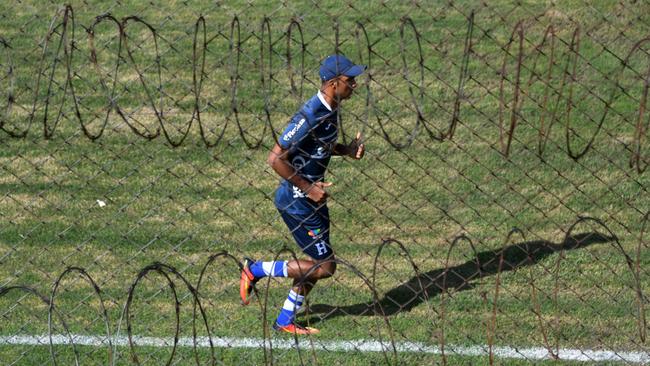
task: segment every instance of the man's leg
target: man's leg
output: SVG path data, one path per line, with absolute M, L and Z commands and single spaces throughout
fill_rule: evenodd
M 305 260 L 297 260 L 289 262 L 287 266 L 288 276 L 294 279 L 293 286 L 276 320 L 274 327 L 278 330 L 303 334 L 313 334 L 319 332 L 314 328 L 305 328 L 295 324 L 295 314 L 303 304 L 305 296 L 309 293 L 318 280 L 332 276 L 336 267 L 334 253 L 329 243 L 329 231 L 330 227 L 327 206 L 306 216 L 290 215 L 282 212 L 283 219 L 291 231 L 294 238 L 305 254 L 312 258 Z
M 307 295 L 311 290 L 318 280 L 330 277 L 333 275 L 336 269 L 335 258 L 333 254 L 331 257 L 324 260 L 300 260 L 288 262 L 287 267 L 288 278 L 289 277 L 294 279 L 292 290 L 303 295 Z M 310 277 L 305 277 L 308 273 Z
M 250 294 L 252 290 L 252 286 L 261 279 L 268 276 L 273 277 L 288 277 L 294 279 L 292 290 L 296 293 L 303 296 L 307 295 L 311 290 L 318 279 L 330 277 L 334 273 L 336 266 L 333 261 L 334 257 L 333 255 L 328 260 L 304 260 L 282 261 L 271 261 L 267 262 L 259 261 L 253 261 L 247 258 L 244 263 L 240 290 L 243 304 L 247 306 L 250 302 Z M 315 266 L 318 266 L 312 272 L 311 269 Z
M 292 333 L 303 334 L 316 334 L 320 332 L 315 328 L 305 327 L 295 324 L 295 314 L 302 307 L 305 297 L 311 290 L 318 280 L 332 276 L 336 269 L 336 265 L 333 254 L 327 260 L 297 260 L 286 262 L 283 266 L 278 262 L 256 262 L 247 268 L 247 263 L 245 263 L 244 271 L 242 271 L 242 283 L 248 280 L 250 288 L 261 278 L 250 273 L 254 272 L 261 276 L 280 276 L 293 278 L 293 286 L 279 313 L 274 325 L 276 330 Z M 243 304 L 249 304 L 245 300 L 249 299 L 250 292 L 244 298 L 247 288 L 240 286 Z M 279 267 L 284 269 L 284 273 L 280 270 L 273 270 Z M 263 270 L 259 268 L 265 268 L 268 270 Z M 257 268 L 252 271 L 251 268 Z
M 276 330 L 300 334 L 316 334 L 320 331 L 314 328 L 300 326 L 295 323 L 295 315 L 303 305 L 305 297 L 311 290 L 318 280 L 332 276 L 335 271 L 336 265 L 333 255 L 325 260 L 303 260 L 293 261 L 289 263 L 289 268 L 290 277 L 294 278 L 293 285 L 274 324 Z
M 289 228 L 296 242 L 311 259 L 307 260 L 301 260 L 268 262 L 245 260 L 240 283 L 240 292 L 243 304 L 248 305 L 253 286 L 260 279 L 267 276 L 278 277 L 289 277 L 294 279 L 293 286 L 282 308 L 274 326 L 277 330 L 307 334 L 318 333 L 315 329 L 301 327 L 294 324 L 295 314 L 302 305 L 306 296 L 318 280 L 332 276 L 336 269 L 333 251 L 329 243 L 329 220 L 327 206 L 307 215 L 293 215 L 281 211 L 282 218 Z

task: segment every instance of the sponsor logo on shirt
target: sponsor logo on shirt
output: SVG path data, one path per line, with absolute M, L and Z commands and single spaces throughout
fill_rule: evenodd
M 320 228 L 316 228 L 318 229 L 308 230 L 308 234 L 310 237 L 314 237 L 318 235 L 318 233 L 319 235 L 321 230 Z
M 290 141 L 300 128 L 301 128 L 305 121 L 305 118 L 302 118 L 294 127 L 293 129 L 286 133 L 284 137 L 283 138 L 284 141 Z

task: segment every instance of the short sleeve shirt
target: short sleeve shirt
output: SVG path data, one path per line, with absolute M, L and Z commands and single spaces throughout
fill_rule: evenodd
M 305 103 L 293 117 L 278 140 L 278 144 L 284 149 L 288 150 L 288 160 L 299 176 L 310 182 L 324 181 L 325 175 L 332 151 L 336 143 L 338 135 L 338 110 L 330 110 L 321 99 L 317 93 Z M 275 204 L 278 208 L 288 213 L 297 214 L 310 214 L 316 209 L 317 205 L 314 201 L 308 199 L 304 193 L 288 181 L 283 179 L 276 193 Z

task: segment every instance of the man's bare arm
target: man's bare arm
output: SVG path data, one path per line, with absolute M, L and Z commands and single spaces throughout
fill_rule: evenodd
M 269 154 L 267 162 L 279 176 L 287 180 L 303 192 L 305 192 L 309 198 L 316 202 L 321 202 L 325 200 L 328 195 L 324 188 L 333 185 L 330 183 L 318 182 L 312 183 L 299 176 L 288 160 L 288 151 L 284 149 L 276 143 Z

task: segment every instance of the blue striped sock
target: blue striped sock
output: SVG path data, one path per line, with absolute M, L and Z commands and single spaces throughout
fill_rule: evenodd
M 257 278 L 261 278 L 266 276 L 277 277 L 287 277 L 287 261 L 276 261 L 266 262 L 258 261 L 250 265 L 250 269 L 252 274 Z
M 304 295 L 299 295 L 292 290 L 291 290 L 277 318 L 276 323 L 281 326 L 285 326 L 293 323 L 295 317 L 295 313 L 302 305 L 304 301 Z

